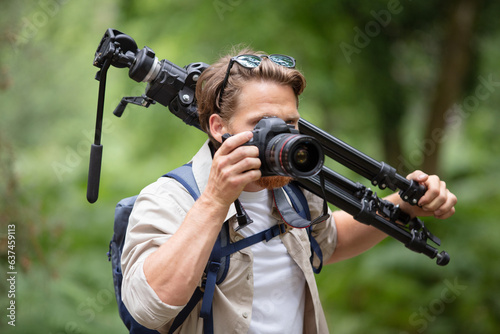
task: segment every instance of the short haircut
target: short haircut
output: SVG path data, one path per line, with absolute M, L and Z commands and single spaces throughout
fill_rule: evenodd
M 298 96 L 304 91 L 306 84 L 306 80 L 299 70 L 278 65 L 264 57 L 262 63 L 257 67 L 252 69 L 248 69 L 236 63 L 232 66 L 228 81 L 224 91 L 224 95 L 219 106 L 219 97 L 223 81 L 230 61 L 233 56 L 245 54 L 256 55 L 263 55 L 266 53 L 254 51 L 248 48 L 244 48 L 237 51 L 233 51 L 231 55 L 227 55 L 221 58 L 205 70 L 201 75 L 198 81 L 196 89 L 196 95 L 200 124 L 202 129 L 208 134 L 211 141 L 218 146 L 217 143 L 210 133 L 209 119 L 211 115 L 216 113 L 220 115 L 223 120 L 229 121 L 234 112 L 237 105 L 237 98 L 245 84 L 251 81 L 258 81 L 271 82 L 292 87 L 298 102 Z

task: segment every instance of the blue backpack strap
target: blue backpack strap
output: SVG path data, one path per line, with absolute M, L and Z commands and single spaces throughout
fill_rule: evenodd
M 208 261 L 206 272 L 206 280 L 204 283 L 204 288 L 205 290 L 202 303 L 200 313 L 200 317 L 204 318 L 204 331 L 206 334 L 208 330 L 209 333 L 213 332 L 213 328 L 212 305 L 213 297 L 215 290 L 217 275 L 221 266 L 220 258 L 222 258 L 221 253 L 221 246 L 220 233 L 211 252 L 209 263 Z
M 129 217 L 135 203 L 137 196 L 122 199 L 115 208 L 114 233 L 109 246 L 108 258 L 112 263 L 113 276 L 115 291 L 120 317 L 130 333 L 137 334 L 151 334 L 158 333 L 157 331 L 148 329 L 137 322 L 128 311 L 121 298 L 121 287 L 123 276 L 121 269 L 121 258 Z M 186 164 L 164 175 L 173 178 L 182 184 L 195 200 L 200 196 L 200 192 L 194 177 L 191 164 Z M 202 297 L 204 293 L 198 288 L 195 292 L 186 306 L 175 319 L 170 331 L 171 334 L 180 326 L 191 312 Z
M 221 256 L 225 256 L 225 255 L 234 253 L 257 243 L 263 241 L 267 242 L 280 234 L 285 233 L 286 229 L 284 224 L 278 224 L 280 225 L 275 225 L 265 230 L 240 240 L 234 243 L 229 244 L 221 249 L 220 252 Z
M 228 271 L 230 254 L 262 241 L 268 241 L 286 231 L 283 224 L 276 225 L 266 230 L 232 244 L 229 241 L 229 224 L 225 222 L 218 237 L 211 255 L 211 259 L 207 265 L 207 278 L 204 284 L 205 292 L 197 288 L 188 303 L 174 320 L 169 333 L 173 333 L 186 319 L 202 298 L 202 309 L 200 313 L 204 320 L 204 332 L 208 334 L 213 333 L 213 316 L 212 303 L 215 286 L 223 281 Z M 120 314 L 130 333 L 157 333 L 157 331 L 147 329 L 136 322 L 132 317 L 121 300 L 121 284 L 122 278 L 120 260 L 129 216 L 137 196 L 121 200 L 115 211 L 115 233 L 110 244 L 110 251 L 108 255 L 113 263 L 113 273 L 117 298 Z M 201 195 L 193 174 L 191 164 L 186 164 L 162 176 L 173 178 L 183 185 L 195 200 Z M 296 212 L 305 219 L 311 220 L 307 200 L 298 186 L 292 183 L 285 190 Z M 312 227 L 308 227 L 308 231 L 311 243 L 311 247 L 322 261 L 321 251 L 317 243 L 310 233 Z M 321 265 L 317 270 L 313 267 L 314 272 L 318 273 L 321 269 Z
M 175 319 L 170 331 L 171 334 L 183 323 L 200 300 L 202 300 L 200 315 L 204 320 L 204 333 L 209 334 L 213 333 L 213 312 L 212 303 L 216 285 L 221 283 L 226 276 L 229 265 L 229 255 L 259 242 L 264 241 L 268 241 L 280 234 L 285 232 L 285 226 L 282 224 L 274 226 L 268 229 L 234 243 L 229 243 L 229 226 L 227 220 L 223 226 L 215 243 L 206 270 L 206 279 L 204 283 L 204 293 L 198 287 L 186 306 Z M 186 164 L 164 175 L 175 179 L 182 184 L 195 200 L 201 195 L 193 175 L 191 164 Z M 311 219 L 308 205 L 304 195 L 298 186 L 292 183 L 285 188 L 295 210 L 302 218 L 309 220 Z M 322 263 L 322 258 L 321 251 L 317 243 L 310 233 L 312 227 L 308 227 L 308 231 L 311 242 L 311 247 L 318 256 Z M 321 270 L 321 263 L 317 272 L 313 266 L 313 270 L 317 273 Z M 311 255 L 311 262 L 312 264 L 313 255 Z
M 208 334 L 213 333 L 213 323 L 212 302 L 215 289 L 215 285 L 221 283 L 224 279 L 227 273 L 229 265 L 229 254 L 221 256 L 219 250 L 229 242 L 229 235 L 228 224 L 226 221 L 222 227 L 214 246 L 211 256 L 206 268 L 207 278 L 204 284 L 204 292 L 199 288 L 196 289 L 188 304 L 184 307 L 174 320 L 169 333 L 173 333 L 186 319 L 201 299 L 202 301 L 202 308 L 200 315 L 204 320 L 204 333 Z M 186 190 L 190 193 L 195 201 L 200 196 L 200 192 L 193 174 L 191 164 L 186 164 L 166 174 L 163 176 L 173 178 L 183 185 Z
M 295 211 L 304 219 L 311 220 L 311 217 L 308 204 L 306 199 L 301 189 L 295 182 L 290 182 L 287 186 L 283 187 L 289 198 Z M 311 249 L 311 253 L 310 262 L 314 273 L 318 275 L 321 271 L 323 263 L 323 258 L 321 249 L 318 243 L 312 235 L 313 224 L 307 227 L 307 228 Z M 318 258 L 320 262 L 318 267 L 314 267 L 313 263 L 315 253 Z
M 171 171 L 162 177 L 170 177 L 176 180 L 183 185 L 185 189 L 189 192 L 195 201 L 197 200 L 200 195 L 200 191 L 198 187 L 192 171 L 192 164 L 188 163 Z
M 308 227 L 308 233 L 310 242 L 311 250 L 311 254 L 310 261 L 312 268 L 312 269 L 315 274 L 319 274 L 322 270 L 323 260 L 321 248 L 316 240 L 312 235 L 312 226 L 314 225 L 312 225 Z M 317 268 L 313 265 L 314 257 L 314 253 L 317 256 L 320 262 Z
M 186 305 L 176 317 L 173 323 L 170 328 L 169 333 L 170 334 L 174 333 L 175 331 L 186 319 L 198 303 L 203 297 L 203 292 L 198 286 L 189 301 Z
M 212 302 L 216 284 L 216 278 L 221 266 L 219 259 L 223 259 L 231 254 L 241 250 L 262 241 L 268 241 L 286 231 L 284 224 L 279 224 L 246 238 L 234 243 L 230 243 L 221 247 L 220 234 L 217 240 L 212 251 L 209 262 L 207 266 L 207 278 L 205 284 L 205 292 L 203 298 L 200 315 L 204 320 L 204 333 L 213 334 L 213 315 Z
M 173 170 L 163 175 L 163 177 L 168 177 L 172 178 L 181 183 L 184 188 L 188 191 L 195 201 L 199 198 L 200 192 L 193 174 L 192 169 L 192 164 L 188 163 Z M 203 297 L 203 292 L 200 288 L 196 288 L 196 289 L 189 301 L 186 305 L 176 317 L 171 327 L 170 328 L 169 333 L 173 333 L 185 320 L 189 315 L 198 303 Z

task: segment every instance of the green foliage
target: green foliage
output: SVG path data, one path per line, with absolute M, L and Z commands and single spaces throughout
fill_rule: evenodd
M 0 286 L 2 311 L 1 333 L 125 333 L 117 312 L 110 269 L 106 254 L 111 235 L 114 206 L 119 199 L 138 193 L 140 189 L 167 171 L 189 160 L 206 138 L 200 131 L 185 125 L 160 104 L 146 109 L 130 105 L 120 120 L 110 113 L 123 96 L 140 95 L 146 87 L 129 79 L 126 70 L 111 68 L 108 75 L 103 138 L 104 152 L 99 201 L 90 206 L 85 199 L 89 150 L 93 137 L 98 86 L 92 61 L 97 45 L 107 28 L 112 27 L 131 35 L 140 47 L 148 45 L 160 59 L 166 58 L 180 66 L 199 61 L 211 63 L 232 46 L 242 43 L 270 53 L 286 53 L 295 57 L 309 84 L 301 99 L 301 116 L 378 160 L 392 159 L 400 171 L 415 165 L 431 147 L 420 139 L 439 66 L 439 58 L 448 2 L 438 4 L 402 1 L 387 26 L 371 37 L 367 45 L 347 56 L 340 44 L 354 45 L 357 28 L 363 31 L 380 11 L 387 10 L 394 1 L 264 1 L 95 1 L 30 0 L 2 2 L 0 16 L 0 229 L 0 268 L 7 273 L 7 225 L 16 224 L 16 328 L 5 324 L 7 287 L 5 280 Z M 437 267 L 431 260 L 411 252 L 390 238 L 366 254 L 328 267 L 317 277 L 325 311 L 333 333 L 496 333 L 500 327 L 499 289 L 496 280 L 500 274 L 496 261 L 500 254 L 496 239 L 500 232 L 496 219 L 500 214 L 497 180 L 500 165 L 498 128 L 500 117 L 495 108 L 499 102 L 498 86 L 493 84 L 490 96 L 451 118 L 442 141 L 441 168 L 451 190 L 459 196 L 456 216 L 444 222 L 426 220 L 452 257 L 449 266 Z M 483 77 L 498 83 L 498 4 L 484 1 L 481 5 L 474 42 L 475 60 L 460 105 L 475 95 Z M 365 180 L 333 162 L 327 163 L 344 175 L 366 184 Z M 401 145 L 401 155 L 386 157 L 388 140 Z M 446 293 L 456 281 L 455 294 Z

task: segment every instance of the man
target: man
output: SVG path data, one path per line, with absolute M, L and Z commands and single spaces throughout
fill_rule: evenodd
M 298 112 L 298 97 L 305 87 L 305 78 L 294 68 L 295 62 L 291 57 L 279 55 L 263 56 L 250 50 L 242 50 L 239 57 L 226 56 L 203 72 L 199 80 L 196 93 L 200 122 L 210 138 L 192 160 L 192 170 L 201 193 L 196 203 L 177 181 L 169 178 L 161 178 L 141 192 L 132 213 L 122 258 L 124 277 L 122 293 L 125 305 L 138 322 L 166 334 L 175 318 L 200 284 L 208 258 L 223 222 L 229 219 L 231 242 L 235 241 L 277 224 L 283 223 L 274 206 L 270 189 L 286 185 L 291 179 L 280 176 L 261 177 L 257 146 L 241 146 L 252 138 L 252 128 L 264 117 L 277 117 L 296 127 L 300 116 Z M 262 242 L 233 254 L 226 280 L 216 288 L 213 301 L 214 333 L 327 333 L 328 331 L 309 258 L 311 253 L 306 229 L 288 229 L 287 232 L 267 242 Z M 331 263 L 352 257 L 370 248 L 387 236 L 375 228 L 357 222 L 347 212 L 333 212 L 329 219 L 314 226 L 312 234 L 320 245 L 325 263 Z M 428 190 L 415 208 L 401 201 L 396 193 L 386 199 L 401 205 L 402 209 L 413 216 L 433 216 L 444 219 L 454 214 L 456 198 L 439 178 L 416 171 L 407 177 L 425 185 Z M 199 303 L 179 328 L 178 333 L 203 333 L 203 323 L 199 317 L 200 307 Z M 238 198 L 254 223 L 236 232 L 235 208 L 233 203 Z M 322 213 L 322 200 L 305 190 L 312 218 L 317 217 Z M 223 142 L 222 136 L 227 133 L 233 135 Z

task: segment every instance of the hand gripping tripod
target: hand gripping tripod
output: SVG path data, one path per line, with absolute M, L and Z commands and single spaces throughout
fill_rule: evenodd
M 323 165 L 322 172 L 325 184 L 322 184 L 320 175 L 298 181 L 303 187 L 320 196 L 324 191 L 327 201 L 350 214 L 359 222 L 375 227 L 401 242 L 408 248 L 418 253 L 423 253 L 432 259 L 437 257 L 437 264 L 444 266 L 449 262 L 449 255 L 444 250 L 440 253 L 426 242 L 429 239 L 439 246 L 441 241 L 427 229 L 422 221 L 417 218 L 412 218 L 392 203 L 378 198 L 376 194 L 361 184 L 352 181 Z M 358 151 L 335 137 L 327 133 L 304 119 L 299 119 L 299 126 L 300 132 L 314 137 L 321 142 L 326 155 L 371 181 L 375 185 L 382 189 L 388 188 L 392 190 L 400 189 L 400 197 L 414 206 L 426 191 L 425 187 L 396 173 L 395 169 L 383 162 L 379 162 Z

